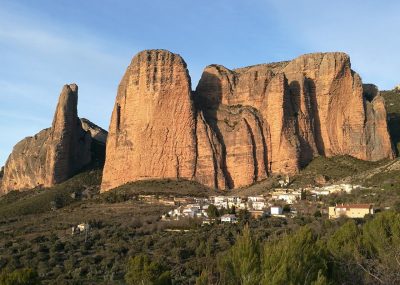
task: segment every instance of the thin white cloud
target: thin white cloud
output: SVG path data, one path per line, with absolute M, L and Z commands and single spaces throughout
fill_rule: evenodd
M 11 29 L 0 29 L 0 43 L 5 44 L 19 48 L 28 48 L 30 53 L 39 53 L 48 57 L 53 56 L 67 55 L 71 57 L 76 57 L 84 60 L 88 62 L 92 62 L 97 65 L 110 64 L 123 60 L 123 58 L 117 56 L 101 50 L 103 44 L 100 39 L 90 38 L 88 36 L 72 38 L 68 35 L 59 35 L 30 26 L 15 26 Z M 5 21 L 0 14 L 0 26 L 6 26 Z
M 116 90 L 119 80 L 129 62 L 130 55 L 118 42 L 107 40 L 80 26 L 75 28 L 72 24 L 61 23 L 42 15 L 38 16 L 37 11 L 31 11 L 14 3 L 3 3 L 0 12 L 0 71 L 0 122 L 9 122 L 16 131 L 12 132 L 7 132 L 8 126 L 1 124 L 0 128 L 2 133 L 8 133 L 7 138 L 0 138 L 0 166 L 4 163 L 14 144 L 24 137 L 33 135 L 42 129 L 50 126 L 58 97 L 63 84 L 75 82 L 80 86 L 79 113 L 83 116 L 87 114 L 92 115 L 89 119 L 96 123 L 107 127 L 115 96 L 115 92 L 109 90 Z M 102 110 L 107 109 L 103 106 L 109 106 L 109 111 L 98 112 L 96 106 Z

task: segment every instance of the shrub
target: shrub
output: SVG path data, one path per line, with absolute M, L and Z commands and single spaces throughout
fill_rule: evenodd
M 4 272 L 0 274 L 0 285 L 37 285 L 41 284 L 37 273 L 31 269 L 29 268 L 24 268 L 26 269 L 22 269 L 16 270 L 12 272 Z

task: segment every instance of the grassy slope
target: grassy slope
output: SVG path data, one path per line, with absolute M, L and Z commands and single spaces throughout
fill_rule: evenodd
M 54 210 L 54 206 L 61 208 L 81 201 L 82 192 L 89 190 L 94 196 L 93 203 L 116 203 L 130 200 L 140 194 L 147 195 L 155 194 L 172 195 L 179 197 L 186 196 L 204 197 L 217 192 L 206 187 L 194 181 L 163 179 L 165 180 L 157 180 L 139 181 L 125 184 L 114 189 L 99 195 L 99 191 L 101 180 L 101 170 L 92 170 L 81 173 L 62 183 L 53 187 L 42 189 L 35 189 L 21 192 L 17 191 L 13 191 L 4 196 L 0 197 L 0 217 L 11 217 L 23 215 L 43 213 Z M 75 193 L 76 197 L 71 196 Z
M 315 185 L 314 179 L 319 175 L 323 175 L 327 178 L 329 183 L 334 183 L 339 182 L 345 179 L 351 182 L 356 179 L 356 176 L 364 172 L 372 170 L 385 165 L 390 162 L 387 160 L 376 162 L 363 161 L 349 156 L 340 156 L 329 158 L 321 156 L 316 158 L 307 166 L 298 173 L 298 174 L 291 178 L 292 181 L 289 187 L 293 188 L 304 187 Z M 239 195 L 255 195 L 262 194 L 269 191 L 271 189 L 280 186 L 277 182 L 282 176 L 271 176 L 264 180 L 248 187 L 236 189 L 229 192 L 230 194 Z
M 213 193 L 217 193 L 216 191 L 209 188 L 194 181 L 182 180 L 161 179 L 159 180 L 148 180 L 132 182 L 118 187 L 107 192 L 101 194 L 101 199 L 110 202 L 119 202 L 128 200 L 140 194 L 145 195 L 157 195 L 161 194 L 166 195 L 173 195 L 179 197 L 186 196 L 205 197 Z
M 322 156 L 316 158 L 297 175 L 293 179 L 292 187 L 301 187 L 315 184 L 314 183 L 314 180 L 317 175 L 323 175 L 327 177 L 330 182 L 337 182 L 345 178 L 353 176 L 362 172 L 370 170 L 383 165 L 389 161 L 383 160 L 385 161 L 372 162 L 360 160 L 349 156 L 338 156 L 330 158 L 322 157 Z
M 82 192 L 88 189 L 95 192 L 98 192 L 101 179 L 101 170 L 93 170 L 91 171 L 83 172 L 60 184 L 49 188 L 41 189 L 35 189 L 21 192 L 13 191 L 4 196 L 0 197 L 0 217 L 7 217 L 39 213 L 50 211 L 54 206 L 60 208 L 78 201 L 70 196 L 74 193 L 79 196 Z

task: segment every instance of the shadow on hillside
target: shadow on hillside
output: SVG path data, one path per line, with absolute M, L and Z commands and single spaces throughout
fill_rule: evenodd
M 396 156 L 399 156 L 400 138 L 400 114 L 396 113 L 389 113 L 388 116 L 388 127 L 392 143 L 393 143 L 394 149 L 396 153 Z

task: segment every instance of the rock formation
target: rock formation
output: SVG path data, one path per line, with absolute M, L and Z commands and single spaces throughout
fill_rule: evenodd
M 373 85 L 362 85 L 361 78 L 351 69 L 349 57 L 343 53 L 319 53 L 303 55 L 291 61 L 253 66 L 231 70 L 219 65 L 211 65 L 205 68 L 196 90 L 191 93 L 190 78 L 183 59 L 178 55 L 162 50 L 143 51 L 134 57 L 120 84 L 110 126 L 105 166 L 103 174 L 102 192 L 130 181 L 159 178 L 182 178 L 196 180 L 206 185 L 220 189 L 242 187 L 263 179 L 272 173 L 295 173 L 317 156 L 349 155 L 366 160 L 377 160 L 394 157 L 387 128 L 386 115 L 383 99 Z
M 4 174 L 1 186 L 2 192 L 6 193 L 11 190 L 20 190 L 33 188 L 39 186 L 47 187 L 64 181 L 69 178 L 83 167 L 91 162 L 92 158 L 91 149 L 92 139 L 91 132 L 88 126 L 85 131 L 85 125 L 93 125 L 89 122 L 82 123 L 77 115 L 78 87 L 74 83 L 63 87 L 58 103 L 51 128 L 45 129 L 32 137 L 27 137 L 15 145 L 12 152 L 7 161 L 4 170 Z M 97 128 L 94 138 L 99 135 L 100 131 Z
M 106 143 L 108 132 L 103 129 L 85 118 L 82 118 L 80 119 L 82 128 L 87 132 L 89 132 L 92 138 L 97 142 L 105 145 Z
M 190 78 L 184 60 L 178 55 L 162 50 L 143 51 L 134 57 L 119 86 L 118 93 L 110 124 L 106 150 L 106 161 L 103 173 L 102 189 L 109 189 L 130 181 L 157 178 L 177 178 L 194 179 L 196 159 L 196 139 L 195 132 L 196 122 L 195 111 L 192 103 Z
M 105 161 L 105 153 L 106 143 L 108 132 L 103 129 L 87 119 L 81 117 L 80 121 L 83 130 L 90 134 L 91 138 L 91 157 L 90 168 L 103 168 Z

